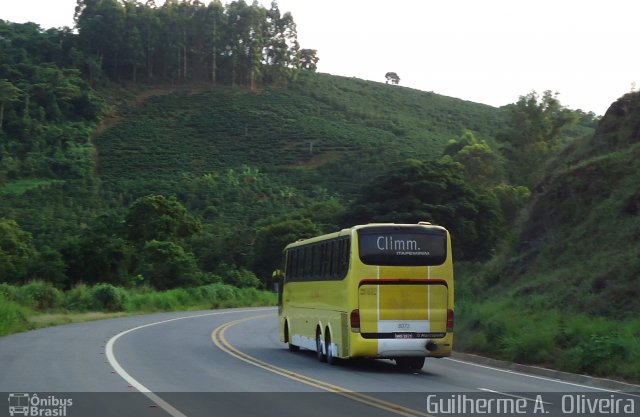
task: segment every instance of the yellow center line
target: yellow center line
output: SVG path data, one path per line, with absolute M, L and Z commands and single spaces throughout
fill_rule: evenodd
M 313 387 L 339 395 L 398 415 L 409 417 L 421 416 L 422 417 L 435 417 L 429 414 L 357 392 L 294 372 L 260 360 L 239 350 L 229 343 L 225 336 L 225 332 L 230 328 L 240 323 L 259 318 L 265 317 L 270 315 L 257 315 L 229 322 L 222 325 L 213 330 L 211 334 L 211 338 L 214 344 L 219 348 L 230 355 L 252 365 L 268 371 Z

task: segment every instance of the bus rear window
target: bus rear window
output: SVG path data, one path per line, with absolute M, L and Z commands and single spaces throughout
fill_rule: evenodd
M 359 252 L 360 258 L 363 263 L 370 265 L 399 266 L 416 266 L 439 265 L 445 262 L 447 255 L 447 248 L 446 233 L 442 228 L 375 227 L 358 230 Z

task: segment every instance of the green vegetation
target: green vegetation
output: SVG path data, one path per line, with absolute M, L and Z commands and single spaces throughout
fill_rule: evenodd
M 75 15 L 75 21 L 78 31 L 77 46 L 84 54 L 78 65 L 93 83 L 103 76 L 119 81 L 159 80 L 172 81 L 196 80 L 246 85 L 253 89 L 264 82 L 275 83 L 285 82 L 296 73 L 292 69 L 314 70 L 318 58 L 314 49 L 301 49 L 297 39 L 296 25 L 291 13 L 281 13 L 275 1 L 268 10 L 256 2 L 248 4 L 243 0 L 232 2 L 224 6 L 217 0 L 205 4 L 198 1 L 169 1 L 158 7 L 153 1 L 143 2 L 108 0 L 79 0 Z
M 439 155 L 446 141 L 468 129 L 483 137 L 489 137 L 496 133 L 500 125 L 500 112 L 490 107 L 408 89 L 392 89 L 377 83 L 323 75 L 302 73 L 298 80 L 287 88 L 269 89 L 254 93 L 235 88 L 222 87 L 213 89 L 202 87 L 200 92 L 182 93 L 152 97 L 143 103 L 119 108 L 119 122 L 97 137 L 99 173 L 108 185 L 122 183 L 128 191 L 142 193 L 131 186 L 147 189 L 173 190 L 184 187 L 180 182 L 199 180 L 201 176 L 218 173 L 236 177 L 228 181 L 255 181 L 260 173 L 277 188 L 293 187 L 296 192 L 307 192 L 311 183 L 319 193 L 322 189 L 352 194 L 369 178 L 381 174 L 389 163 L 406 158 L 433 159 Z
M 550 161 L 544 177 L 537 185 L 531 198 L 495 257 L 483 265 L 459 264 L 458 296 L 459 346 L 479 353 L 527 363 L 542 364 L 564 370 L 640 381 L 640 359 L 638 355 L 640 328 L 637 318 L 640 312 L 640 261 L 637 250 L 640 233 L 640 202 L 638 186 L 640 182 L 640 94 L 627 94 L 611 106 L 593 135 L 572 141 Z
M 0 336 L 50 325 L 112 317 L 124 314 L 147 313 L 152 312 L 254 306 L 275 305 L 276 297 L 273 293 L 252 288 L 241 288 L 224 284 L 213 284 L 185 289 L 180 288 L 164 291 L 156 291 L 147 287 L 133 288 L 116 287 L 109 284 L 98 284 L 91 287 L 81 284 L 66 291 L 60 291 L 49 283 L 39 281 L 20 286 L 0 284 Z M 100 312 L 105 314 L 89 313 Z
M 640 321 L 636 318 L 624 321 L 613 318 L 599 317 L 581 313 L 567 314 L 558 305 L 554 308 L 542 308 L 537 303 L 543 296 L 527 298 L 494 298 L 482 303 L 468 302 L 458 302 L 457 314 L 460 319 L 457 324 L 456 349 L 491 356 L 510 361 L 539 365 L 569 372 L 621 378 L 630 381 L 640 381 Z
M 364 188 L 345 216 L 345 224 L 359 224 L 375 222 L 415 223 L 417 219 L 427 219 L 435 224 L 445 225 L 458 240 L 454 248 L 454 256 L 458 259 L 486 259 L 497 245 L 503 224 L 503 220 L 497 198 L 493 194 L 473 185 L 465 180 L 464 173 L 459 164 L 446 159 L 428 164 L 415 160 L 409 160 L 391 167 L 385 175 L 374 180 Z
M 457 347 L 512 360 L 638 381 L 638 341 L 640 337 L 640 263 L 637 251 L 640 234 L 640 94 L 626 94 L 602 118 L 565 108 L 551 92 L 525 94 L 515 103 L 499 109 L 433 93 L 314 72 L 318 57 L 314 50 L 299 48 L 292 15 L 241 1 L 229 3 L 167 2 L 161 7 L 133 2 L 80 0 L 76 18 L 78 32 L 0 21 L 0 283 L 0 335 L 98 310 L 106 314 L 273 303 L 273 296 L 263 292 L 285 242 L 366 221 L 433 221 L 450 228 L 453 234 L 458 284 Z

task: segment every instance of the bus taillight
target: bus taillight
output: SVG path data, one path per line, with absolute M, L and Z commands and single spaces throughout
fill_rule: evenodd
M 447 322 L 446 331 L 449 332 L 453 332 L 454 326 L 454 312 L 452 309 L 448 309 L 447 312 Z
M 351 330 L 353 332 L 359 333 L 360 331 L 360 318 L 359 309 L 356 309 L 351 312 L 350 316 L 350 320 Z

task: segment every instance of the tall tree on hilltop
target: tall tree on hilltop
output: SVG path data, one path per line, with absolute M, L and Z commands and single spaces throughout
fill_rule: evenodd
M 144 45 L 140 28 L 145 26 L 141 23 L 144 16 L 144 9 L 137 4 L 135 0 L 125 0 L 124 4 L 125 12 L 125 31 L 123 35 L 123 45 L 124 63 L 131 68 L 131 78 L 134 83 L 137 81 L 137 74 L 138 68 L 144 67 L 146 59 L 144 51 Z
M 154 0 L 149 0 L 143 5 L 138 5 L 137 16 L 138 28 L 143 46 L 146 75 L 147 80 L 154 78 L 154 69 L 156 64 L 155 57 L 158 46 L 160 23 Z
M 281 13 L 275 1 L 268 10 L 255 1 L 250 5 L 244 0 L 233 1 L 224 6 L 220 0 L 211 1 L 207 5 L 201 0 L 166 0 L 159 8 L 153 0 L 144 2 L 133 0 L 78 0 L 75 16 L 79 48 L 83 53 L 82 64 L 92 83 L 104 75 L 113 80 L 130 79 L 136 81 L 144 68 L 147 81 L 157 77 L 176 80 L 208 80 L 215 84 L 220 80 L 234 84 L 238 83 L 256 88 L 261 82 L 276 83 L 288 79 L 292 69 L 302 68 L 314 70 L 318 59 L 315 50 L 301 51 L 297 38 L 297 28 L 291 13 Z
M 317 62 L 320 60 L 317 56 L 317 50 L 313 49 L 301 49 L 299 53 L 299 62 L 300 68 L 314 72 L 317 70 Z
M 298 58 L 299 44 L 297 40 L 297 27 L 290 12 L 281 15 L 280 11 L 276 2 L 271 2 L 271 9 L 267 12 L 266 35 L 267 42 L 265 46 L 265 63 L 268 65 L 284 67 L 294 67 Z
M 394 72 L 387 72 L 385 75 L 387 85 L 388 84 L 390 80 L 394 85 L 398 85 L 400 81 L 400 77 Z
M 121 52 L 123 41 L 125 18 L 124 7 L 116 0 L 78 0 L 75 16 L 76 26 L 79 33 L 79 44 L 84 51 L 93 55 L 96 59 L 99 69 L 103 70 L 114 79 L 118 79 L 121 62 Z
M 218 56 L 224 49 L 224 40 L 223 36 L 225 29 L 224 8 L 220 0 L 214 0 L 209 3 L 206 12 L 206 23 L 205 28 L 207 28 L 206 32 L 210 34 L 208 44 L 211 52 L 211 82 L 216 85 L 218 77 Z

